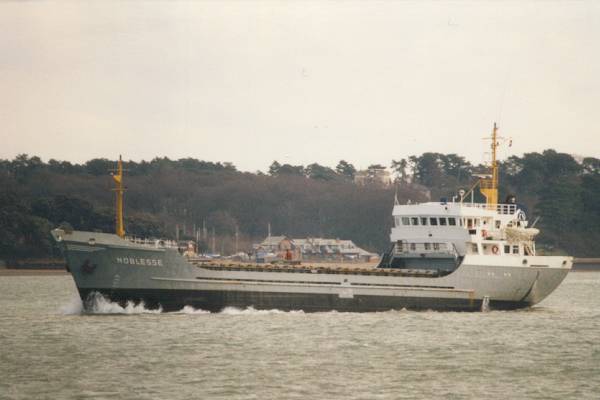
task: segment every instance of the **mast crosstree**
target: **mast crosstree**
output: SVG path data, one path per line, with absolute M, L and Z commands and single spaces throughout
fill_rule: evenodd
M 497 153 L 497 149 L 499 145 L 499 138 L 497 134 L 498 128 L 496 123 L 494 121 L 492 136 L 484 139 L 491 139 L 492 160 L 491 161 L 491 176 L 489 175 L 480 179 L 480 191 L 486 199 L 486 204 L 489 206 L 496 206 L 498 203 L 498 174 Z

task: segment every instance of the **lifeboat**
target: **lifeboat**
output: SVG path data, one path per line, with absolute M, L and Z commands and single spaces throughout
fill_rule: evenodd
M 510 242 L 529 241 L 533 240 L 535 236 L 536 236 L 540 233 L 539 229 L 535 228 L 513 227 L 506 227 L 505 231 L 507 239 Z

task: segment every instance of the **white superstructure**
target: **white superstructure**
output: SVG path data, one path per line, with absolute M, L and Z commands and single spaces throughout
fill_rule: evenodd
M 549 265 L 561 267 L 564 260 L 550 259 L 544 261 L 536 256 L 535 237 L 540 231 L 529 224 L 524 207 L 517 204 L 514 196 L 508 196 L 505 204 L 498 203 L 498 169 L 496 151 L 501 139 L 497 135 L 497 128 L 495 123 L 491 138 L 492 161 L 490 174 L 479 175 L 479 179 L 466 193 L 462 190 L 450 201 L 443 199 L 439 202 L 400 205 L 396 200 L 393 210 L 393 225 L 390 237 L 393 247 L 382 259 L 379 267 L 386 268 L 417 269 L 436 270 L 442 275 L 451 273 L 474 257 L 484 265 L 513 265 L 517 259 L 524 265 Z M 474 191 L 477 186 L 485 199 L 485 203 L 474 203 Z
M 394 221 L 390 236 L 391 242 L 399 244 L 406 243 L 415 247 L 421 244 L 424 250 L 434 250 L 433 247 L 442 244 L 455 248 L 459 256 L 463 256 L 467 254 L 479 255 L 510 256 L 535 256 L 535 246 L 534 237 L 539 231 L 534 228 L 528 228 L 528 223 L 525 212 L 514 203 L 491 205 L 478 203 L 456 202 L 430 202 L 419 204 L 395 205 L 393 211 Z

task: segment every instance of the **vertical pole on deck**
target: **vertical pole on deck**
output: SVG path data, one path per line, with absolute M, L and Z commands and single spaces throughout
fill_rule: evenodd
M 116 194 L 116 211 L 115 216 L 116 220 L 115 229 L 117 235 L 122 238 L 125 236 L 125 232 L 123 218 L 123 175 L 122 158 L 120 154 L 117 167 L 117 173 L 112 175 L 113 180 L 115 183 L 115 189 L 113 189 Z

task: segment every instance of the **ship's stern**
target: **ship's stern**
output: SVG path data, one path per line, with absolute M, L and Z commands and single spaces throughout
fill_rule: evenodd
M 532 306 L 539 303 L 551 294 L 563 281 L 571 270 L 573 263 L 573 257 L 563 256 L 537 256 L 530 257 L 528 261 L 530 265 L 529 267 L 535 269 L 537 273 L 536 279 L 524 301 Z

